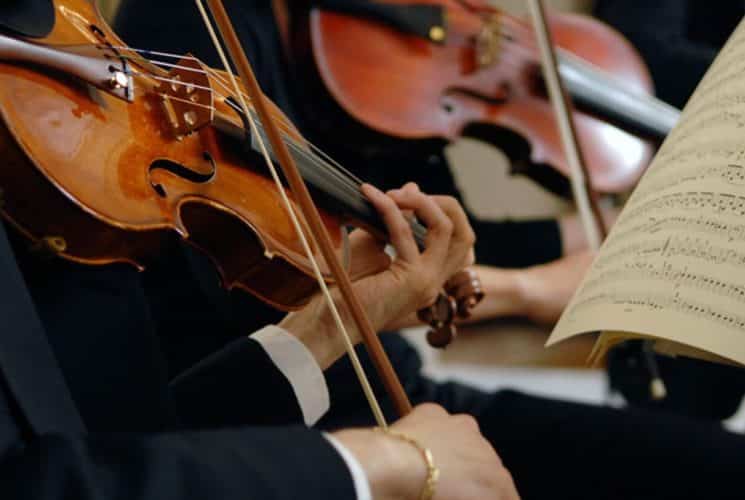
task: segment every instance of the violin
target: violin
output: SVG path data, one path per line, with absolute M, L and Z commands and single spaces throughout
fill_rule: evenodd
M 314 264 L 305 252 L 277 185 L 270 177 L 257 145 L 272 135 L 260 123 L 254 134 L 247 122 L 256 118 L 258 105 L 254 99 L 247 116 L 237 103 L 253 96 L 239 83 L 231 86 L 232 75 L 208 67 L 192 56 L 156 53 L 128 48 L 103 20 L 95 4 L 84 0 L 58 0 L 36 3 L 50 8 L 51 21 L 44 32 L 27 33 L 0 25 L 0 185 L 0 213 L 39 248 L 60 257 L 84 264 L 128 263 L 141 269 L 160 249 L 166 235 L 175 233 L 207 254 L 215 264 L 226 287 L 243 289 L 283 311 L 301 308 L 320 287 L 314 276 Z M 385 239 L 385 226 L 360 191 L 361 181 L 305 140 L 278 108 L 261 95 L 261 109 L 267 108 L 302 176 L 320 203 L 320 222 L 331 237 L 332 250 L 342 261 L 346 251 L 345 227 L 361 227 Z M 435 328 L 435 341 L 446 345 L 455 317 L 466 313 L 481 297 L 478 280 L 456 276 L 431 309 L 421 312 Z M 324 281 L 338 283 L 328 255 L 321 256 L 320 243 L 311 246 Z M 312 234 L 312 217 L 298 208 L 301 202 L 289 192 L 290 204 L 299 211 L 302 234 Z M 427 229 L 415 220 L 410 223 L 416 241 L 424 246 Z
M 532 25 L 478 0 L 387 0 L 383 3 L 405 9 L 412 5 L 439 6 L 443 25 L 431 25 L 428 37 L 408 33 L 379 20 L 306 6 L 307 2 L 275 2 L 276 10 L 290 12 L 277 18 L 292 24 L 285 32 L 293 66 L 319 98 L 305 101 L 311 118 L 335 113 L 333 132 L 337 138 L 341 129 L 351 140 L 391 147 L 390 138 L 405 139 L 410 149 L 412 140 L 452 140 L 465 134 L 491 142 L 505 151 L 516 173 L 527 175 L 555 193 L 566 194 L 569 169 L 540 68 L 540 57 Z M 634 47 L 617 32 L 590 17 L 571 14 L 555 14 L 549 17 L 549 28 L 556 45 L 559 71 L 569 96 L 578 104 L 573 113 L 578 139 L 587 161 L 592 186 L 600 193 L 619 193 L 633 187 L 651 158 L 656 143 L 670 131 L 678 119 L 679 111 L 654 97 L 650 74 Z

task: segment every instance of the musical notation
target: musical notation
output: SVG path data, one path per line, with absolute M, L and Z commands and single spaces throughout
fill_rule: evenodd
M 693 289 L 707 292 L 737 302 L 745 304 L 745 284 L 718 278 L 692 270 L 684 266 L 677 266 L 667 262 L 659 265 L 643 262 L 630 262 L 622 267 L 603 271 L 584 284 L 585 293 L 590 293 L 597 289 L 605 287 L 610 288 L 615 284 L 632 281 L 657 281 L 675 291 L 682 289 Z
M 678 211 L 715 214 L 716 215 L 727 215 L 739 217 L 745 216 L 745 192 L 741 195 L 729 192 L 686 191 L 688 192 L 674 192 L 650 199 L 646 202 L 637 204 L 633 207 L 629 206 L 624 212 L 624 221 L 628 222 L 651 213 L 658 213 L 662 211 Z
M 733 163 L 727 164 L 720 163 L 706 166 L 696 165 L 687 168 L 683 165 L 678 165 L 676 175 L 650 177 L 645 183 L 643 188 L 640 187 L 636 196 L 641 198 L 645 198 L 672 188 L 680 187 L 683 183 L 698 183 L 709 180 L 721 182 L 728 186 L 745 186 L 745 166 Z
M 702 215 L 681 215 L 676 214 L 664 216 L 649 216 L 640 223 L 626 227 L 612 234 L 608 241 L 610 247 L 618 240 L 627 240 L 632 236 L 644 235 L 651 236 L 668 231 L 677 232 L 684 231 L 688 234 L 704 233 L 710 237 L 723 239 L 729 242 L 745 242 L 745 223 L 733 223 Z
M 700 319 L 704 319 L 721 327 L 740 332 L 745 331 L 745 316 L 728 310 L 699 301 L 686 299 L 677 294 L 671 295 L 663 294 L 611 293 L 601 293 L 585 298 L 571 306 L 571 310 L 566 311 L 571 315 L 580 314 L 583 309 L 599 304 L 611 304 L 619 307 L 627 314 L 633 314 L 636 308 L 643 308 L 649 310 L 675 312 Z M 725 357 L 729 357 L 728 353 L 720 353 Z M 705 334 L 710 332 L 700 332 Z
M 624 245 L 607 252 L 603 252 L 596 260 L 593 268 L 602 269 L 616 265 L 620 262 L 629 260 L 640 261 L 646 261 L 652 258 L 660 259 L 678 257 L 684 257 L 693 263 L 700 264 L 728 265 L 740 270 L 745 266 L 745 250 L 715 244 L 708 240 L 700 238 L 687 236 L 675 236 L 660 240 L 646 240 Z
M 612 330 L 639 333 L 689 345 L 745 364 L 745 190 L 745 20 L 719 55 L 683 112 L 679 123 L 666 140 L 621 214 L 589 272 L 550 338 L 549 343 L 590 331 Z

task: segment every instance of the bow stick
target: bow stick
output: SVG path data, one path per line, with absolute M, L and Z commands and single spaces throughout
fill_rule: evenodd
M 542 0 L 528 0 L 540 51 L 544 77 L 557 120 L 565 153 L 570 167 L 570 177 L 573 194 L 588 241 L 588 245 L 592 250 L 597 251 L 608 233 L 602 218 L 600 210 L 593 192 L 585 162 L 578 141 L 574 121 L 571 114 L 572 108 L 571 101 L 563 86 L 559 73 L 553 42 L 548 27 Z
M 571 101 L 562 85 L 552 41 L 546 21 L 545 12 L 541 0 L 528 0 L 534 20 L 535 28 L 542 56 L 544 75 L 560 128 L 563 144 L 571 167 L 573 192 L 584 226 L 590 248 L 597 251 L 607 235 L 607 229 L 602 218 L 595 197 L 591 196 L 592 190 L 584 161 L 578 143 L 572 116 L 570 115 Z M 649 357 L 652 349 L 652 341 L 647 340 L 642 343 L 644 351 L 648 357 L 648 362 L 652 377 L 650 392 L 654 399 L 662 399 L 666 397 L 667 391 L 664 381 L 660 378 L 654 358 Z
M 478 275 L 471 269 L 465 269 L 455 275 L 446 283 L 433 304 L 420 310 L 417 315 L 418 319 L 431 327 L 425 336 L 430 346 L 437 348 L 444 348 L 454 341 L 457 335 L 456 320 L 470 317 L 471 311 L 484 297 L 483 289 Z M 287 0 L 272 0 L 272 9 L 277 23 L 281 41 L 287 57 L 292 55 L 290 36 L 290 10 Z
M 311 234 L 327 263 L 369 353 L 372 361 L 399 415 L 403 416 L 411 412 L 411 404 L 358 298 L 354 292 L 351 281 L 334 251 L 331 240 L 294 161 L 281 137 L 280 133 L 269 113 L 260 87 L 221 0 L 206 0 L 213 17 L 254 108 L 266 133 L 273 151 L 293 194 L 310 229 Z M 348 336 L 328 290 L 313 257 L 302 230 L 294 217 L 294 211 L 285 197 L 287 207 L 293 218 L 299 236 L 304 243 L 310 260 L 314 265 L 319 284 L 324 292 L 336 321 L 346 340 L 347 348 L 379 425 L 385 427 L 386 423 L 358 362 Z M 215 36 L 200 0 L 195 0 L 216 45 L 218 52 L 222 53 L 222 48 Z M 274 167 L 265 149 L 264 155 L 270 169 L 274 172 Z M 275 174 L 275 180 L 284 197 L 284 189 Z M 239 99 L 242 92 L 238 91 Z

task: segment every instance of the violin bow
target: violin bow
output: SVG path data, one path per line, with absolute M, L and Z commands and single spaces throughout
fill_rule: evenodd
M 400 417 L 410 413 L 412 406 L 373 327 L 352 287 L 352 283 L 333 249 L 330 237 L 311 198 L 310 194 L 284 141 L 266 106 L 265 98 L 221 0 L 206 0 L 207 4 L 249 97 L 269 140 L 270 144 L 292 193 L 298 203 L 315 243 L 319 247 L 367 349 L 374 366 Z M 379 426 L 386 427 L 385 419 L 355 352 L 352 343 L 321 273 L 302 229 L 259 134 L 254 130 L 259 140 L 265 159 L 282 195 L 284 202 L 315 271 L 316 276 L 344 340 L 357 375 Z M 195 0 L 216 48 L 237 91 L 237 95 L 252 127 L 255 127 L 247 106 L 205 10 L 201 0 Z
M 457 273 L 444 284 L 434 303 L 418 311 L 416 316 L 420 321 L 429 326 L 426 336 L 428 344 L 435 348 L 445 348 L 453 342 L 457 335 L 456 320 L 470 317 L 473 309 L 484 297 L 483 288 L 478 274 L 472 269 L 468 268 Z M 272 0 L 272 10 L 277 23 L 281 41 L 286 57 L 291 58 L 290 27 L 291 15 L 287 0 Z
M 542 0 L 527 0 L 530 7 L 537 39 L 540 50 L 544 77 L 557 120 L 564 149 L 570 169 L 570 178 L 574 198 L 590 248 L 596 252 L 607 235 L 607 231 L 592 186 L 584 158 L 578 141 L 573 117 L 571 100 L 563 85 L 559 72 L 553 41 L 547 25 L 545 11 Z
M 590 184 L 588 175 L 577 140 L 573 119 L 569 112 L 571 103 L 560 79 L 554 48 L 548 28 L 544 9 L 541 0 L 528 0 L 531 10 L 542 56 L 543 67 L 547 85 L 561 131 L 562 139 L 570 164 L 572 175 L 572 187 L 591 250 L 597 251 L 607 235 L 607 229 L 602 218 Z M 656 363 L 653 357 L 647 357 L 652 379 L 650 391 L 652 399 L 664 399 L 667 394 L 667 388 L 658 373 Z M 643 340 L 642 347 L 647 354 L 653 350 L 653 340 Z

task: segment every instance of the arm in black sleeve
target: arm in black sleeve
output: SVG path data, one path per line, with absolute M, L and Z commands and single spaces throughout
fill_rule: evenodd
M 617 29 L 639 50 L 649 67 L 655 83 L 657 95 L 662 99 L 678 107 L 683 106 L 710 65 L 717 53 L 716 48 L 689 40 L 687 33 L 691 12 L 690 1 L 680 0 L 598 0 L 595 9 L 596 16 Z
M 34 500 L 178 500 L 201 499 L 240 500 L 253 499 L 276 500 L 355 498 L 353 482 L 344 462 L 329 443 L 317 432 L 301 428 L 248 428 L 184 434 L 101 436 L 75 437 L 50 435 L 35 439 L 23 448 L 7 454 L 0 459 L 0 498 Z
M 209 428 L 240 425 L 275 425 L 298 424 L 303 422 L 303 414 L 291 384 L 273 362 L 260 344 L 246 336 L 233 342 L 220 351 L 210 356 L 171 382 L 171 396 L 182 423 L 190 428 Z

